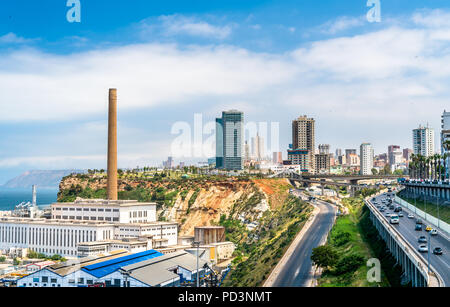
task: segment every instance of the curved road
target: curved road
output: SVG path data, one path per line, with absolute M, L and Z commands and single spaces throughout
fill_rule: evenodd
M 336 208 L 329 203 L 318 200 L 316 200 L 316 206 L 320 207 L 320 212 L 316 217 L 308 232 L 307 231 L 297 245 L 294 252 L 281 270 L 273 284 L 273 287 L 305 287 L 310 286 L 310 283 L 313 276 L 311 259 L 312 249 L 320 245 L 321 243 L 326 237 L 334 222 L 336 214 Z

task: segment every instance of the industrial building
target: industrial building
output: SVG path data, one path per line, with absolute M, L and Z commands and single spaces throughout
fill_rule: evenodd
M 17 283 L 18 287 L 91 287 L 95 286 L 110 287 L 155 287 L 178 286 L 182 283 L 191 282 L 195 281 L 197 270 L 197 258 L 189 253 L 183 251 L 174 253 L 169 255 L 164 255 L 157 251 L 153 250 L 137 253 L 130 253 L 124 250 L 118 250 L 113 252 L 94 256 L 86 257 L 79 260 L 72 260 L 62 263 L 48 266 L 25 277 L 19 279 Z M 206 271 L 205 267 L 206 261 L 199 260 L 199 275 L 204 276 Z
M 59 220 L 101 221 L 123 223 L 146 223 L 156 221 L 156 203 L 143 203 L 132 200 L 114 200 L 92 199 L 85 199 L 77 198 L 74 202 L 64 203 L 55 203 L 51 205 L 52 219 Z

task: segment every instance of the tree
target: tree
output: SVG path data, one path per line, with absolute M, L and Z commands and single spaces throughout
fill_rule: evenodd
M 332 267 L 337 263 L 338 259 L 338 255 L 336 251 L 329 245 L 324 245 L 314 248 L 312 251 L 311 259 L 314 263 L 316 265 L 322 268 L 327 268 Z
M 377 175 L 378 173 L 377 169 L 373 168 L 372 169 L 371 171 L 373 175 Z
M 0 263 L 4 263 L 6 261 L 6 257 L 4 256 L 0 256 Z

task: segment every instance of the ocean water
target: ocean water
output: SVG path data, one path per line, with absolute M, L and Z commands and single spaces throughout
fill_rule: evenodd
M 0 188 L 0 211 L 13 210 L 16 205 L 22 202 L 32 202 L 32 193 L 31 189 L 12 189 Z M 52 190 L 48 189 L 41 189 L 37 188 L 37 203 L 40 208 L 45 207 L 55 202 L 56 202 L 58 190 L 56 189 Z

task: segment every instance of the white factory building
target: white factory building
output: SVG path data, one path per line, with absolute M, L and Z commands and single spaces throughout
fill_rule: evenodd
M 176 245 L 178 240 L 178 224 L 174 222 L 156 222 L 156 203 L 139 203 L 135 201 L 78 200 L 72 203 L 58 203 L 52 205 L 52 219 L 41 219 L 6 217 L 0 217 L 0 250 L 7 250 L 11 248 L 28 248 L 36 252 L 51 255 L 57 254 L 67 257 L 76 257 L 79 243 L 113 240 L 120 240 L 148 236 L 152 236 L 152 247 L 159 247 Z
M 56 203 L 51 205 L 52 219 L 60 220 L 99 221 L 126 223 L 146 223 L 156 221 L 156 203 L 142 203 L 132 200 L 114 200 L 92 199 L 85 199 L 77 198 L 74 202 L 68 203 Z

